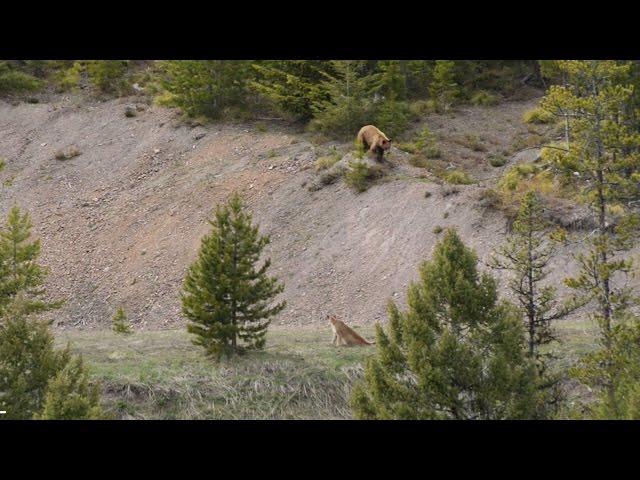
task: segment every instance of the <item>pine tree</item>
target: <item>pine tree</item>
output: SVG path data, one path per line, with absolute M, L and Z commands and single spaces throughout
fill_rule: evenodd
M 455 68 L 456 65 L 454 61 L 446 60 L 436 60 L 429 88 L 429 95 L 447 110 L 457 99 L 461 93 L 459 85 L 456 81 Z
M 73 359 L 48 382 L 42 412 L 35 415 L 34 419 L 55 420 L 83 420 L 103 419 L 104 415 L 100 406 L 100 399 L 98 386 L 89 384 L 89 376 L 81 357 L 77 356 Z
M 433 74 L 433 69 L 435 65 L 435 62 L 431 60 L 412 60 L 407 62 L 407 76 L 406 83 L 408 96 L 411 98 L 425 98 L 428 94 L 428 87 Z
M 28 213 L 21 214 L 20 209 L 15 206 L 10 211 L 6 225 L 0 232 L 0 318 L 19 291 L 25 294 L 27 312 L 39 312 L 59 307 L 62 302 L 46 302 L 42 298 L 45 293 L 43 287 L 48 269 L 36 263 L 40 253 L 40 240 L 30 241 L 32 224 Z
M 2 418 L 15 419 L 29 419 L 41 411 L 49 381 L 68 363 L 71 357 L 68 348 L 60 351 L 54 350 L 54 338 L 47 323 L 27 316 L 30 309 L 29 301 L 20 294 L 5 311 L 0 327 L 0 409 L 7 412 Z
M 331 61 L 332 68 L 335 73 L 322 72 L 325 79 L 321 82 L 320 87 L 324 98 L 313 105 L 315 117 L 311 127 L 328 133 L 346 138 L 351 137 L 364 125 L 371 122 L 372 110 L 372 101 L 373 77 L 368 72 L 366 62 L 350 60 Z
M 396 60 L 378 61 L 377 68 L 378 72 L 372 75 L 372 80 L 374 90 L 384 96 L 386 100 L 401 101 L 406 100 L 407 94 L 407 85 L 406 62 Z
M 116 312 L 112 320 L 112 329 L 115 333 L 127 335 L 133 333 L 124 309 L 121 307 L 119 307 Z
M 220 117 L 228 107 L 236 107 L 244 105 L 247 99 L 247 82 L 250 62 L 231 60 L 176 60 L 174 61 L 163 61 L 159 64 L 165 75 L 161 82 L 163 87 L 169 94 L 169 103 L 179 107 L 187 114 L 191 116 L 203 115 L 214 118 Z
M 571 373 L 579 380 L 597 393 L 596 401 L 583 408 L 580 416 L 595 419 L 615 419 L 640 420 L 640 321 L 636 318 L 632 318 L 629 322 L 616 325 L 612 328 L 611 341 L 611 348 L 607 350 L 602 349 L 582 359 L 581 363 L 571 369 Z M 614 398 L 612 402 L 607 390 L 602 387 L 606 385 L 611 385 Z M 603 369 L 603 365 L 609 365 L 608 369 Z
M 449 229 L 442 241 L 437 244 L 431 261 L 425 262 L 420 269 L 420 282 L 411 284 L 408 295 L 409 310 L 401 313 L 394 303 L 389 304 L 389 322 L 387 332 L 377 325 L 377 354 L 368 361 L 363 381 L 354 388 L 352 402 L 356 417 L 367 419 L 493 419 L 538 417 L 543 415 L 537 388 L 535 366 L 527 357 L 522 324 L 513 306 L 498 301 L 495 281 L 490 275 L 477 273 L 477 258 L 474 252 L 466 248 L 454 231 Z
M 213 228 L 211 233 L 203 238 L 197 261 L 192 264 L 185 279 L 182 301 L 184 313 L 191 322 L 186 328 L 197 337 L 193 342 L 204 347 L 208 355 L 219 358 L 222 354 L 229 354 L 247 349 L 262 349 L 265 343 L 265 336 L 270 318 L 280 312 L 285 306 L 285 301 L 271 306 L 272 299 L 284 290 L 284 285 L 265 274 L 270 265 L 269 258 L 257 269 L 260 254 L 269 241 L 268 237 L 259 235 L 258 227 L 252 225 L 252 217 L 245 209 L 239 196 L 235 194 L 228 204 L 217 208 L 214 220 L 210 222 Z M 238 340 L 244 341 L 244 346 L 238 345 Z
M 606 392 L 607 412 L 618 412 L 618 400 L 614 378 L 617 374 L 615 361 L 616 325 L 638 320 L 629 316 L 629 307 L 634 301 L 634 294 L 624 280 L 633 267 L 632 259 L 624 253 L 632 246 L 639 219 L 629 207 L 628 201 L 637 197 L 640 177 L 640 156 L 636 153 L 640 144 L 640 134 L 627 120 L 628 106 L 633 96 L 633 88 L 629 81 L 630 64 L 613 61 L 559 61 L 558 66 L 565 75 L 566 85 L 551 86 L 541 106 L 556 114 L 571 118 L 571 142 L 568 150 L 556 154 L 554 161 L 559 172 L 572 179 L 584 200 L 592 207 L 597 228 L 586 240 L 588 251 L 575 256 L 580 268 L 578 276 L 566 280 L 567 285 L 578 293 L 584 302 L 590 301 L 596 305 L 592 316 L 599 328 L 601 350 L 586 356 L 583 360 L 584 369 L 581 374 L 578 369 L 573 371 L 584 381 L 599 386 L 599 391 Z
M 544 219 L 544 208 L 535 191 L 530 191 L 525 194 L 512 228 L 512 232 L 504 246 L 498 249 L 490 264 L 493 268 L 511 271 L 513 275 L 508 284 L 510 290 L 515 294 L 525 320 L 525 327 L 528 337 L 528 352 L 530 357 L 536 360 L 541 374 L 545 369 L 545 361 L 540 349 L 557 339 L 552 329 L 551 323 L 567 315 L 578 306 L 570 302 L 560 306 L 556 299 L 556 288 L 552 285 L 540 285 L 549 274 L 549 265 L 555 253 L 555 247 L 549 237 L 550 222 Z
M 256 71 L 256 78 L 248 83 L 251 87 L 265 97 L 271 100 L 282 110 L 305 119 L 310 119 L 313 115 L 312 105 L 326 99 L 319 82 L 323 79 L 322 73 L 327 71 L 326 61 L 292 60 L 284 61 L 263 61 L 252 64 L 252 68 Z
M 551 373 L 548 368 L 548 362 L 552 355 L 551 351 L 543 351 L 544 347 L 558 340 L 552 326 L 553 322 L 565 317 L 581 305 L 572 299 L 560 305 L 556 299 L 556 286 L 543 284 L 549 272 L 549 266 L 555 254 L 555 246 L 549 235 L 550 222 L 545 220 L 543 205 L 534 191 L 528 191 L 523 198 L 510 235 L 505 245 L 497 250 L 489 265 L 495 269 L 511 271 L 511 276 L 508 286 L 517 299 L 527 333 L 528 355 L 536 364 L 541 396 L 546 396 L 547 410 L 558 409 L 561 405 L 560 376 L 556 373 Z

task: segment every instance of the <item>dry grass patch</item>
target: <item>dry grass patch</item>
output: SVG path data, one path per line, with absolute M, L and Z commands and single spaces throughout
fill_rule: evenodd
M 101 385 L 106 410 L 116 418 L 143 419 L 350 419 L 349 396 L 353 382 L 361 376 L 362 366 L 367 357 L 375 352 L 374 348 L 341 348 L 330 345 L 330 332 L 323 329 L 272 327 L 267 334 L 267 345 L 264 351 L 250 353 L 217 363 L 205 358 L 201 348 L 192 344 L 190 336 L 183 330 L 141 332 L 125 337 L 107 331 L 91 332 L 68 332 L 56 339 L 61 346 L 70 340 L 73 351 L 83 354 L 94 381 Z M 358 329 L 363 336 L 372 337 L 373 327 Z
M 67 160 L 78 156 L 82 153 L 77 147 L 73 146 L 69 146 L 64 149 L 60 149 L 56 151 L 54 155 L 55 159 L 60 160 Z

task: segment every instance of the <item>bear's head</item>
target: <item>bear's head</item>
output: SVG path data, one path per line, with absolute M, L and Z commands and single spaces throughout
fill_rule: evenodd
M 389 138 L 382 137 L 379 139 L 378 146 L 381 148 L 386 151 L 387 150 L 389 150 L 391 146 L 391 140 L 387 139 Z

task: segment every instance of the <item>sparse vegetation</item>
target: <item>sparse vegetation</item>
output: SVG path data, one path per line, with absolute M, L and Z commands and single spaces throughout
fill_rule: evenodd
M 320 171 L 328 169 L 334 166 L 337 162 L 341 160 L 341 156 L 339 152 L 334 148 L 328 155 L 322 156 L 317 159 L 315 163 L 315 167 L 316 171 Z
M 320 183 L 323 185 L 328 185 L 334 183 L 344 175 L 344 169 L 329 169 L 331 170 L 321 173 L 320 178 Z
M 70 146 L 63 149 L 57 150 L 54 155 L 55 159 L 60 160 L 67 160 L 75 157 L 81 155 L 82 152 L 75 146 Z
M 458 185 L 467 185 L 473 183 L 475 181 L 471 175 L 462 170 L 457 169 L 446 172 L 442 177 L 446 182 L 451 184 Z
M 365 162 L 359 161 L 351 161 L 348 169 L 345 174 L 345 182 L 356 191 L 360 193 L 366 191 L 374 181 L 380 178 L 384 175 L 382 168 L 376 165 L 370 165 Z
M 36 415 L 35 419 L 52 420 L 96 420 L 104 417 L 100 403 L 99 386 L 89 383 L 89 375 L 81 357 L 74 357 L 48 382 L 44 400 L 42 413 Z
M 112 320 L 112 330 L 116 333 L 126 335 L 133 333 L 129 322 L 125 312 L 123 308 L 119 307 L 116 312 Z
M 470 102 L 474 105 L 489 106 L 493 106 L 499 103 L 499 98 L 495 95 L 483 90 L 474 93 L 471 97 Z
M 127 84 L 125 77 L 127 70 L 127 61 L 123 60 L 92 60 L 86 62 L 85 67 L 89 80 L 96 88 L 102 92 L 107 92 L 123 91 Z
M 540 124 L 547 124 L 555 122 L 555 117 L 552 112 L 539 107 L 528 111 L 523 114 L 523 122 L 527 123 Z
M 512 152 L 517 152 L 529 148 L 540 147 L 547 143 L 545 138 L 538 134 L 526 134 L 524 135 L 517 135 L 512 142 L 511 148 Z
M 507 158 L 503 155 L 498 153 L 494 153 L 494 154 L 489 155 L 488 159 L 491 166 L 496 168 L 504 166 L 507 162 Z
M 0 94 L 10 93 L 31 92 L 40 89 L 43 84 L 40 80 L 29 74 L 19 69 L 16 65 L 11 62 L 4 61 L 0 61 Z
M 476 152 L 485 152 L 487 149 L 483 142 L 481 138 L 474 134 L 465 134 L 459 141 L 460 144 Z

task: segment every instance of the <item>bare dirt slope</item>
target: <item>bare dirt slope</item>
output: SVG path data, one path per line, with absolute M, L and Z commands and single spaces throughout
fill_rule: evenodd
M 315 179 L 314 162 L 327 146 L 314 146 L 307 137 L 278 126 L 222 125 L 190 127 L 179 121 L 176 111 L 143 105 L 135 118 L 124 116 L 127 99 L 101 102 L 59 96 L 51 103 L 11 105 L 0 101 L 0 156 L 7 160 L 7 169 L 1 174 L 0 211 L 4 216 L 13 203 L 32 213 L 35 234 L 42 239 L 42 261 L 51 268 L 48 290 L 53 298 L 67 298 L 66 306 L 54 316 L 59 327 L 106 327 L 117 307 L 122 305 L 137 328 L 163 328 L 183 322 L 180 312 L 180 290 L 186 267 L 195 258 L 200 239 L 210 229 L 207 221 L 214 207 L 236 189 L 243 192 L 263 232 L 271 236 L 272 271 L 285 281 L 288 307 L 275 322 L 298 325 L 322 322 L 328 313 L 337 314 L 354 325 L 384 320 L 387 301 L 392 298 L 403 303 L 407 283 L 416 277 L 418 263 L 428 257 L 438 237 L 434 228 L 454 226 L 483 259 L 504 238 L 505 221 L 501 214 L 481 208 L 477 203 L 478 185 L 458 186 L 458 193 L 447 195 L 451 188 L 433 182 L 419 169 L 409 166 L 403 153 L 395 150 L 390 157 L 393 167 L 384 181 L 357 195 L 341 181 L 311 193 L 307 186 Z M 526 130 L 520 121 L 522 112 L 536 102 L 531 100 L 487 108 L 465 108 L 451 116 L 428 117 L 424 122 L 441 137 L 445 156 L 456 166 L 465 166 L 478 178 L 489 178 L 502 170 L 486 166 L 486 155 L 510 145 L 514 136 Z M 487 152 L 474 152 L 455 139 L 469 130 L 485 138 Z M 75 145 L 82 154 L 67 160 L 55 159 L 56 150 Z M 567 254 L 557 261 L 559 279 L 570 268 Z

